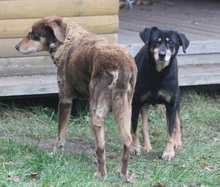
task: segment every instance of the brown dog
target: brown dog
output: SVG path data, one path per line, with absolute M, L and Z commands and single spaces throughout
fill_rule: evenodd
M 105 159 L 105 149 L 104 130 L 105 118 L 111 106 L 117 128 L 122 139 L 122 149 L 121 160 L 119 168 L 119 176 L 128 176 L 128 165 L 129 151 L 132 140 L 130 132 L 131 106 L 132 99 L 135 86 L 137 71 L 135 63 L 132 57 L 126 49 L 116 44 L 111 43 L 100 37 L 90 33 L 83 29 L 73 22 L 59 17 L 46 17 L 34 23 L 28 34 L 16 47 L 19 52 L 26 54 L 41 51 L 48 51 L 57 67 L 58 74 L 57 78 L 59 90 L 58 121 L 58 136 L 55 143 L 54 150 L 55 154 L 61 146 L 64 146 L 65 141 L 66 129 L 68 125 L 73 98 L 86 99 L 90 99 L 90 106 L 91 124 L 95 137 L 95 150 L 97 157 L 98 169 L 95 175 L 99 177 L 106 174 Z

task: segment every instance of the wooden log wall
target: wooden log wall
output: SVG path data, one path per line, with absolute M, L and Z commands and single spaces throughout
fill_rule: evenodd
M 39 80 L 39 76 L 53 77 L 52 80 L 46 78 L 45 80 L 50 80 L 49 83 L 56 83 L 55 73 L 56 75 L 56 68 L 47 53 L 43 52 L 37 53 L 27 56 L 21 54 L 15 50 L 15 46 L 22 38 L 26 36 L 32 24 L 39 19 L 46 16 L 56 16 L 65 17 L 72 20 L 90 32 L 98 34 L 110 41 L 117 42 L 118 22 L 119 1 L 117 0 L 60 0 L 0 0 L 0 96 L 29 95 L 46 93 L 51 93 L 48 84 L 48 89 L 46 88 L 33 89 L 31 81 L 29 81 L 30 85 L 21 80 L 25 78 L 37 83 L 33 77 L 36 76 Z M 11 86 L 15 84 L 15 87 Z M 55 85 L 52 86 L 54 89 Z M 42 78 L 42 82 L 44 82 Z M 52 92 L 56 92 L 56 90 Z

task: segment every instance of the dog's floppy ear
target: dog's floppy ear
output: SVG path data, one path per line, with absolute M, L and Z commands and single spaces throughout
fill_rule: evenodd
M 50 27 L 53 30 L 54 34 L 58 41 L 60 41 L 62 44 L 64 41 L 66 36 L 66 32 L 67 24 L 62 18 L 56 17 L 46 17 L 45 19 L 44 17 L 45 25 Z
M 189 41 L 184 34 L 181 33 L 177 31 L 176 32 L 179 38 L 180 42 L 182 46 L 183 52 L 186 53 L 186 51 L 185 51 L 189 45 L 190 42 Z
M 139 35 L 143 42 L 147 45 L 149 42 L 151 34 L 152 31 L 158 29 L 157 27 L 153 27 L 149 28 L 146 28 L 142 31 L 139 33 Z

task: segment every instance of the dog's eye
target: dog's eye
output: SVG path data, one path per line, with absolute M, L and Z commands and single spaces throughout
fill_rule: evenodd
M 174 43 L 170 40 L 169 39 L 168 44 L 172 44 Z
M 159 40 L 155 40 L 154 43 L 156 44 L 160 44 L 162 42 Z
M 41 39 L 37 36 L 33 36 L 33 40 L 37 40 L 37 41 Z
M 41 39 L 39 37 L 33 34 L 31 34 L 31 39 L 34 40 L 39 41 Z

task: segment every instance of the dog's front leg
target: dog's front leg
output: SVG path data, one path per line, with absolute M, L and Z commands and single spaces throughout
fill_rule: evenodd
M 182 144 L 181 139 L 181 121 L 179 111 L 176 112 L 175 128 L 175 144 L 174 145 L 176 148 L 181 147 Z
M 141 154 L 141 147 L 139 141 L 138 124 L 139 113 L 141 108 L 141 106 L 140 105 L 136 105 L 133 101 L 132 106 L 132 126 L 131 131 L 132 139 L 131 152 L 132 153 L 139 155 Z
M 71 113 L 72 103 L 72 99 L 62 98 L 60 98 L 58 106 L 58 135 L 55 142 L 53 153 L 56 154 L 58 153 L 59 149 L 65 145 L 65 141 L 66 131 L 69 121 L 70 113 Z
M 167 106 L 166 107 L 167 126 L 167 133 L 166 144 L 162 157 L 162 159 L 166 161 L 170 161 L 174 156 L 175 152 L 174 154 L 174 142 L 175 144 L 174 135 L 174 125 L 176 118 L 176 109 L 175 107 L 171 108 Z
M 149 133 L 148 122 L 148 113 L 149 105 L 144 105 L 146 106 L 143 106 L 141 110 L 142 122 L 142 131 L 144 143 L 144 147 L 143 149 L 149 152 L 151 150 L 152 150 L 151 144 L 150 141 Z

